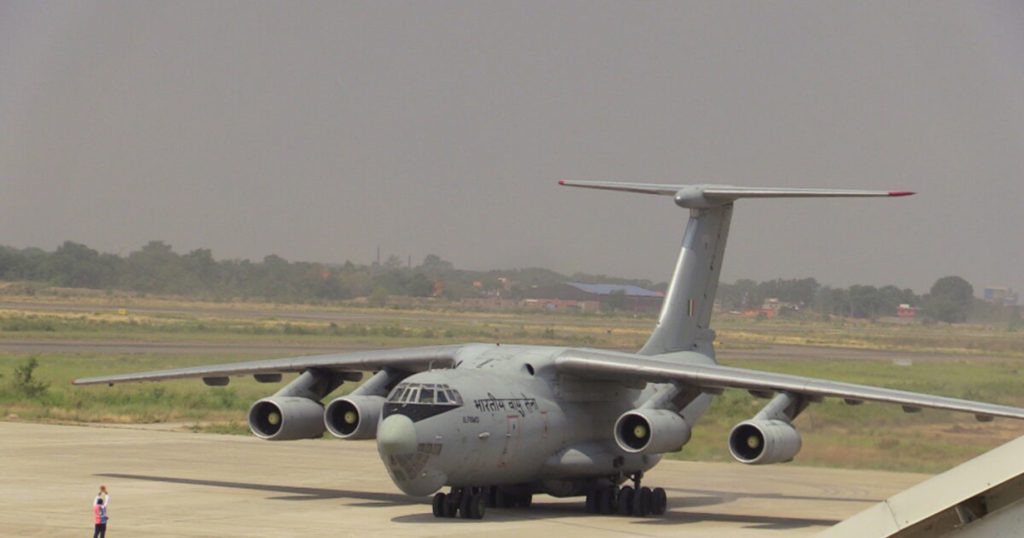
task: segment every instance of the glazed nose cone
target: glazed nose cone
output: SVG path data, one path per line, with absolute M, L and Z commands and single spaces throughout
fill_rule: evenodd
M 412 454 L 416 451 L 417 443 L 417 438 L 414 424 L 409 417 L 395 414 L 386 418 L 379 424 L 377 435 L 378 448 L 381 454 L 390 455 Z

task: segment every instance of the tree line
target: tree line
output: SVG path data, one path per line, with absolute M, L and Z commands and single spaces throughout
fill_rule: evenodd
M 373 295 L 378 288 L 385 294 L 427 296 L 434 291 L 434 283 L 421 271 L 411 270 L 392 260 L 378 267 L 348 263 L 338 266 L 306 262 L 290 262 L 277 255 L 269 255 L 257 262 L 244 259 L 215 259 L 210 249 L 196 249 L 184 254 L 177 253 L 164 241 L 152 241 L 125 256 L 99 252 L 83 244 L 67 241 L 51 252 L 35 248 L 19 249 L 0 246 L 0 279 L 34 281 L 64 287 L 121 290 L 159 294 L 170 294 L 219 299 L 261 299 L 286 302 L 333 301 Z
M 790 280 L 779 279 L 762 282 L 744 279 L 731 284 L 721 283 L 717 295 L 722 307 L 728 310 L 745 310 L 761 307 L 767 299 L 773 298 L 787 304 L 786 308 L 797 310 L 808 310 L 825 315 L 870 319 L 886 316 L 895 316 L 900 305 L 918 308 L 921 315 L 931 320 L 953 323 L 966 321 L 974 310 L 979 314 L 992 314 L 984 303 L 974 298 L 973 286 L 960 276 L 947 276 L 937 280 L 927 294 L 919 295 L 909 288 L 900 288 L 891 285 L 879 287 L 867 285 L 853 285 L 847 288 L 838 288 L 822 285 L 813 278 L 794 279 Z
M 152 241 L 124 256 L 99 252 L 83 244 L 67 241 L 51 252 L 36 248 L 19 249 L 0 245 L 0 279 L 10 281 L 35 281 L 61 287 L 88 288 L 179 295 L 219 300 L 256 299 L 284 302 L 328 302 L 364 297 L 382 305 L 389 295 L 418 297 L 439 296 L 453 300 L 490 293 L 517 299 L 529 288 L 573 281 L 628 284 L 664 291 L 668 284 L 577 273 L 569 277 L 547 269 L 534 268 L 484 271 L 463 270 L 431 253 L 419 265 L 411 266 L 393 255 L 381 264 L 330 264 L 289 261 L 271 254 L 256 262 L 245 259 L 215 259 L 210 249 L 196 249 L 180 255 L 164 241 Z M 759 309 L 767 298 L 775 298 L 795 308 L 830 315 L 870 319 L 894 315 L 900 303 L 917 307 L 930 319 L 949 322 L 963 322 L 972 311 L 985 311 L 973 295 L 973 286 L 958 276 L 940 278 L 927 294 L 919 295 L 906 287 L 853 285 L 847 288 L 826 287 L 813 278 L 763 281 L 744 280 L 720 284 L 717 296 L 724 310 Z
M 349 261 L 342 264 L 292 262 L 276 255 L 269 255 L 258 261 L 243 259 L 215 259 L 211 250 L 203 248 L 180 254 L 164 241 L 152 241 L 124 256 L 100 252 L 83 244 L 67 241 L 51 252 L 36 248 L 21 249 L 0 245 L 0 280 L 38 282 L 60 287 L 119 290 L 158 294 L 171 294 L 219 300 L 240 299 L 259 299 L 284 302 L 324 302 L 366 297 L 373 303 L 383 304 L 388 296 L 426 297 L 438 296 L 453 300 L 485 294 L 498 294 L 511 298 L 518 298 L 530 287 L 547 286 L 572 280 L 587 282 L 618 282 L 650 287 L 656 286 L 651 282 L 577 273 L 569 277 L 550 270 L 539 268 L 481 271 L 461 270 L 434 254 L 427 255 L 419 265 L 404 262 L 394 255 L 379 263 L 359 264 Z

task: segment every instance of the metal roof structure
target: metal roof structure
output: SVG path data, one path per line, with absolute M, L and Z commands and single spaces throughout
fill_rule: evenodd
M 624 292 L 625 295 L 631 297 L 663 297 L 662 293 L 657 292 L 633 285 L 607 284 L 593 284 L 574 282 L 568 282 L 567 284 L 584 292 L 599 295 L 608 295 L 618 292 Z

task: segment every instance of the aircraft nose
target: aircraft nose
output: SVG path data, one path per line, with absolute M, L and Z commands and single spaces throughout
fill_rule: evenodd
M 377 434 L 378 450 L 385 455 L 398 455 L 415 453 L 417 446 L 417 437 L 414 424 L 410 418 L 404 415 L 395 414 L 387 417 L 379 425 Z

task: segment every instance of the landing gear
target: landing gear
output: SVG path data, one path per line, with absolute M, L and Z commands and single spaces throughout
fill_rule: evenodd
M 628 516 L 644 517 L 648 515 L 663 515 L 667 509 L 667 494 L 663 488 L 650 488 L 641 486 L 642 473 L 636 473 L 631 477 L 635 486 L 628 486 L 619 487 L 614 485 L 600 486 L 587 492 L 585 508 L 588 513 L 613 514 Z
M 447 494 L 439 492 L 434 495 L 432 505 L 433 516 L 440 518 L 454 518 L 458 516 L 464 519 L 482 519 L 486 513 L 487 503 L 486 492 L 476 488 L 454 488 Z
M 447 500 L 446 498 L 446 494 L 439 492 L 434 495 L 432 502 L 432 510 L 434 517 L 439 518 L 446 517 L 445 513 Z
M 634 490 L 631 486 L 625 486 L 620 489 L 618 508 L 618 515 L 627 516 L 633 512 Z
M 486 500 L 482 492 L 474 492 L 472 493 L 462 495 L 459 513 L 463 519 L 482 519 L 486 512 L 487 505 Z
M 652 507 L 651 514 L 656 515 L 663 515 L 667 509 L 667 492 L 661 487 L 652 489 L 652 501 L 651 499 Z
M 496 486 L 489 487 L 453 487 L 449 493 L 438 492 L 433 496 L 432 507 L 433 515 L 438 518 L 451 518 L 460 517 L 464 519 L 482 519 L 485 515 L 487 508 L 530 508 L 532 504 L 532 494 L 511 494 Z

